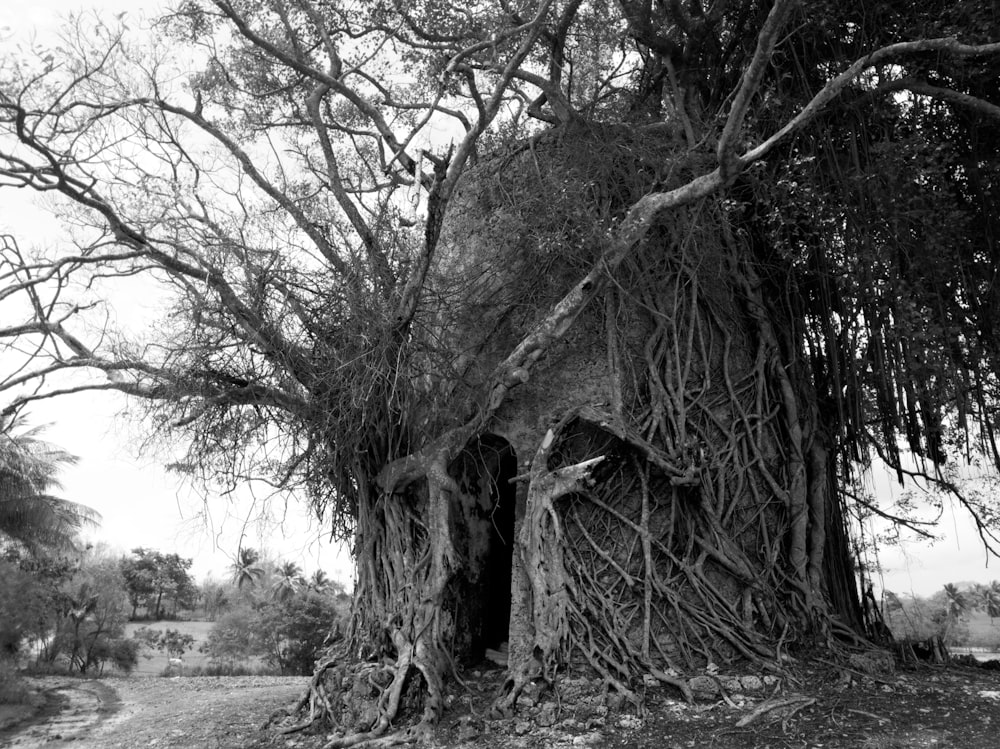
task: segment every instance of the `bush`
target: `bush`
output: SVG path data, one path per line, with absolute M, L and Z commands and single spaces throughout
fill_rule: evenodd
M 244 664 L 230 665 L 218 663 L 211 663 L 205 666 L 197 666 L 184 670 L 184 675 L 195 677 L 255 676 L 270 676 L 279 675 L 279 670 L 273 666 L 267 665 L 250 665 Z M 160 675 L 167 676 L 176 676 L 176 673 L 170 673 L 166 670 Z
M 129 674 L 138 663 L 139 643 L 133 640 L 124 638 L 116 638 L 102 642 L 101 651 L 95 655 L 102 663 L 110 661 L 116 670 Z
M 200 651 L 208 654 L 214 666 L 231 670 L 243 665 L 250 658 L 260 653 L 260 645 L 257 633 L 259 625 L 256 612 L 248 607 L 242 606 L 222 616 L 211 629 L 206 643 L 200 647 Z
M 339 617 L 338 604 L 333 597 L 307 590 L 283 601 L 268 601 L 238 608 L 222 616 L 213 627 L 201 651 L 208 654 L 214 666 L 231 671 L 243 667 L 250 658 L 260 656 L 274 669 L 289 675 L 310 675 L 324 646 L 325 640 Z
M 17 655 L 25 643 L 44 638 L 46 631 L 51 625 L 54 596 L 48 581 L 40 576 L 25 570 L 19 565 L 7 560 L 0 560 L 0 657 L 11 658 Z
M 193 635 L 169 628 L 164 631 L 144 626 L 132 632 L 133 642 L 137 650 L 141 647 L 165 652 L 170 658 L 181 658 L 193 645 L 196 639 Z
M 261 608 L 260 615 L 262 638 L 262 654 L 267 662 L 279 667 L 284 674 L 295 675 L 310 675 L 329 635 L 338 617 L 337 603 L 330 597 L 312 592 L 307 592 L 283 602 L 270 602 Z
M 12 660 L 0 656 L 0 704 L 27 704 L 30 700 L 30 695 L 26 686 L 18 675 Z

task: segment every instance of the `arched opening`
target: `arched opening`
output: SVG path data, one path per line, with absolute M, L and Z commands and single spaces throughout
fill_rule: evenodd
M 465 630 L 466 658 L 471 663 L 482 661 L 487 649 L 499 650 L 508 639 L 511 609 L 511 585 L 515 519 L 517 460 L 515 451 L 506 439 L 487 433 L 469 445 L 457 460 L 452 472 L 462 487 L 461 519 L 454 519 L 464 526 L 455 536 L 457 550 L 466 560 L 462 583 L 457 593 L 458 631 Z

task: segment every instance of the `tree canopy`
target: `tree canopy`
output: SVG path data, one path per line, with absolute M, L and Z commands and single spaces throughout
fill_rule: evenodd
M 192 559 L 182 557 L 175 553 L 167 553 L 139 547 L 135 549 L 127 556 L 122 557 L 119 566 L 132 609 L 130 618 L 135 619 L 138 607 L 143 605 L 147 618 L 160 619 L 167 613 L 163 607 L 165 600 L 172 604 L 171 615 L 176 615 L 178 608 L 192 608 L 196 601 L 198 591 L 188 571 L 192 564 Z
M 353 539 L 358 568 L 352 652 L 394 660 L 376 719 L 349 744 L 387 731 L 414 668 L 426 685 L 424 723 L 441 715 L 443 680 L 455 642 L 475 643 L 483 614 L 462 607 L 483 587 L 493 548 L 512 547 L 511 664 L 502 710 L 538 672 L 550 679 L 578 653 L 616 689 L 638 700 L 631 682 L 644 672 L 685 691 L 683 674 L 725 657 L 777 662 L 784 640 L 858 643 L 874 630 L 854 581 L 848 518 L 872 511 L 903 524 L 908 518 L 859 492 L 855 480 L 874 458 L 953 488 L 994 544 L 996 507 L 959 493 L 946 472 L 953 455 L 1000 462 L 997 446 L 997 123 L 1000 118 L 1000 18 L 989 0 L 872 3 L 805 0 L 646 3 L 569 0 L 508 3 L 187 0 L 156 24 L 168 45 L 138 39 L 121 26 L 86 17 L 68 29 L 60 46 L 0 67 L 0 184 L 53 194 L 75 245 L 27 251 L 13 236 L 3 239 L 5 321 L 0 340 L 33 356 L 0 381 L 13 413 L 37 400 L 88 388 L 119 390 L 146 404 L 153 426 L 187 446 L 186 469 L 236 482 L 262 476 L 281 488 L 302 488 L 336 536 Z M 170 310 L 147 337 L 93 324 L 104 288 L 127 282 L 160 294 Z M 493 535 L 510 484 L 511 530 Z

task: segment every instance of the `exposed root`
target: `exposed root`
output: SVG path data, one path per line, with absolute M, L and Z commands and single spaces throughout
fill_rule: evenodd
M 309 705 L 308 718 L 302 722 L 281 729 L 279 733 L 285 735 L 302 731 L 314 725 L 330 720 L 333 710 L 329 700 L 327 692 L 323 684 L 327 670 L 334 667 L 338 659 L 327 659 L 319 663 L 308 686 L 300 700 L 292 708 L 275 711 L 262 726 L 261 731 L 269 728 L 275 721 L 300 714 Z
M 414 726 L 389 734 L 384 734 L 384 727 L 381 732 L 374 730 L 368 732 L 358 733 L 336 738 L 323 745 L 323 749 L 342 749 L 346 747 L 364 747 L 368 749 L 378 749 L 414 743 L 429 738 L 431 726 L 424 721 Z
M 769 713 L 782 710 L 781 719 L 788 719 L 798 711 L 815 703 L 817 699 L 803 696 L 794 696 L 780 699 L 770 699 L 762 703 L 735 724 L 739 728 L 746 727 Z

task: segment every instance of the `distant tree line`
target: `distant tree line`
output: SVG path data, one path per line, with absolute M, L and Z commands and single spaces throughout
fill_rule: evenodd
M 927 597 L 899 595 L 887 590 L 884 595 L 884 611 L 886 622 L 897 640 L 927 640 L 939 636 L 946 645 L 957 646 L 984 647 L 1000 650 L 1000 581 L 995 580 L 988 584 L 967 584 L 949 583 L 932 595 Z

